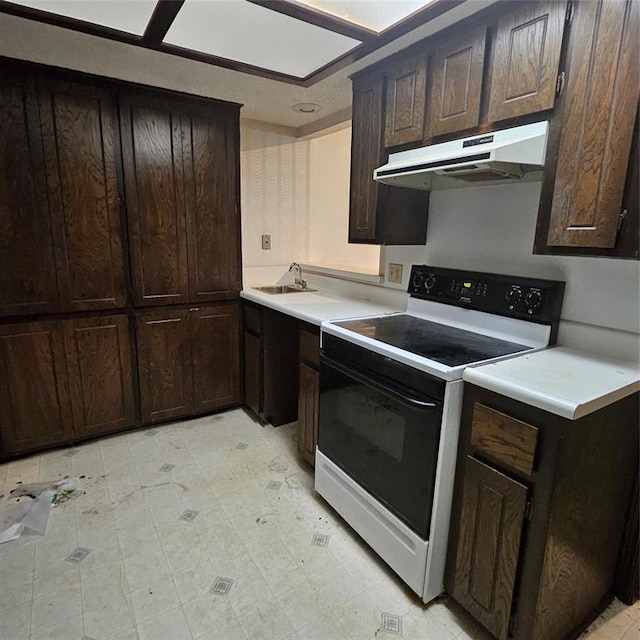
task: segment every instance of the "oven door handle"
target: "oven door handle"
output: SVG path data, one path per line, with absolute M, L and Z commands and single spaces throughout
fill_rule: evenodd
M 384 395 L 415 409 L 428 410 L 438 409 L 440 404 L 436 402 L 423 400 L 400 391 L 397 388 L 388 386 L 378 380 L 348 366 L 338 362 L 322 354 L 320 358 L 321 362 L 345 375 L 358 381 L 374 389 Z

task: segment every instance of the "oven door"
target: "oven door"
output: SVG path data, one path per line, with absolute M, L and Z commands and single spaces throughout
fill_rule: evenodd
M 423 539 L 428 539 L 442 414 L 442 402 L 398 382 L 398 376 L 391 379 L 369 369 L 361 369 L 351 363 L 340 362 L 322 353 L 320 365 L 320 402 L 318 440 L 318 449 L 403 521 Z M 394 367 L 412 368 L 394 362 Z

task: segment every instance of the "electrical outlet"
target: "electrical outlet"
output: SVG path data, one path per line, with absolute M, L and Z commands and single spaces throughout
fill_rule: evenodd
M 266 235 L 262 235 L 262 249 L 265 250 L 270 250 L 271 248 L 271 235 L 270 235 L 264 234 Z
M 391 283 L 402 284 L 403 265 L 396 263 L 389 263 L 388 276 L 388 281 Z

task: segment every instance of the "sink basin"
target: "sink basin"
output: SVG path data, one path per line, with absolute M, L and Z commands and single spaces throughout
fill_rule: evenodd
M 309 288 L 302 288 L 298 286 L 294 285 L 290 285 L 268 285 L 256 287 L 251 287 L 255 290 L 270 294 L 302 293 L 303 292 L 313 292 L 317 290 Z

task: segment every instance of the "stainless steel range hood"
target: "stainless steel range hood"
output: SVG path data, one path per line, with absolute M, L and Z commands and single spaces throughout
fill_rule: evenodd
M 425 190 L 438 189 L 438 182 L 435 176 L 444 176 L 456 179 L 454 184 L 448 179 L 448 186 L 467 186 L 471 184 L 520 180 L 527 172 L 541 168 L 545 158 L 548 128 L 548 121 L 536 123 L 502 130 L 402 152 L 390 154 L 388 163 L 374 171 L 374 180 L 390 185 Z

